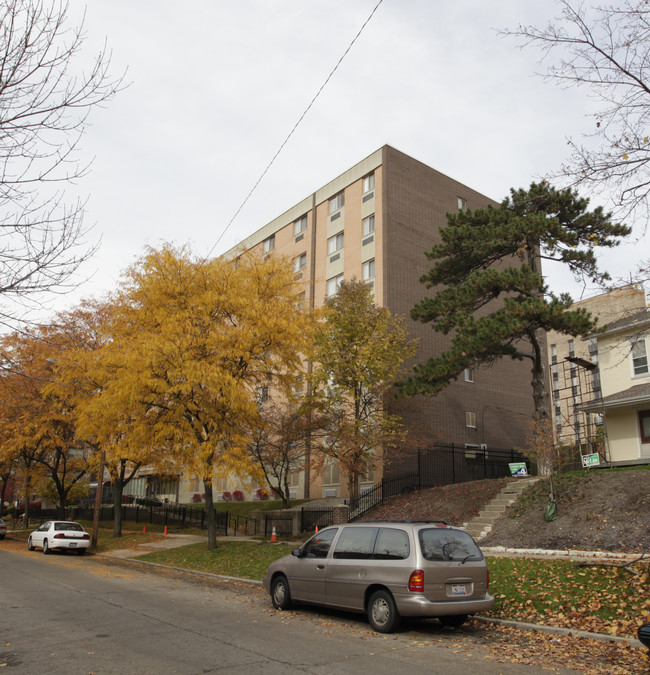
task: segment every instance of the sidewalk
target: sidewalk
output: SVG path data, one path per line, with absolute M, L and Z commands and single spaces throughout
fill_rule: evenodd
M 135 548 L 119 549 L 99 554 L 105 557 L 116 558 L 125 560 L 138 558 L 140 556 L 156 551 L 164 551 L 184 546 L 203 542 L 207 542 L 207 536 L 195 535 L 171 534 L 164 535 L 165 539 L 155 542 L 150 542 L 137 545 Z M 217 541 L 253 541 L 253 539 L 243 535 L 237 536 L 225 536 L 217 537 Z

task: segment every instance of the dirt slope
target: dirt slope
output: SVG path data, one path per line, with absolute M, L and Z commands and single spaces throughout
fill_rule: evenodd
M 518 502 L 510 508 L 505 516 L 498 520 L 492 532 L 481 541 L 481 546 L 502 546 L 519 548 L 574 549 L 650 553 L 650 470 L 631 469 L 627 470 L 592 470 L 584 473 L 564 475 L 555 478 L 558 518 L 547 523 L 542 516 L 548 500 L 549 487 L 548 480 L 541 480 L 525 490 Z M 366 519 L 385 518 L 439 519 L 455 525 L 466 523 L 505 485 L 508 479 L 497 479 L 447 486 L 412 492 L 396 498 L 367 514 Z
M 650 553 L 650 471 L 641 469 L 608 471 L 601 470 L 560 476 L 555 479 L 558 518 L 550 523 L 543 519 L 544 508 L 548 502 L 549 485 L 547 480 L 540 481 L 527 489 L 517 503 L 510 508 L 506 516 L 498 520 L 491 533 L 481 541 L 481 546 L 497 546 L 555 549 L 574 549 Z

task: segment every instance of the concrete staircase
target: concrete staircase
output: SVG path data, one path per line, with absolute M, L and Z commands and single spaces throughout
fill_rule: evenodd
M 518 499 L 524 489 L 533 483 L 539 480 L 539 477 L 530 477 L 526 478 L 522 478 L 509 482 L 507 486 L 503 488 L 499 494 L 488 503 L 478 516 L 468 523 L 463 525 L 467 532 L 477 541 L 485 537 L 491 531 L 494 524 L 505 513 L 506 509 Z

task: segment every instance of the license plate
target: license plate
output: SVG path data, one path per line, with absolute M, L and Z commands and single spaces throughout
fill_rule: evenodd
M 70 542 L 69 545 L 70 548 L 76 547 L 77 545 L 77 543 L 75 542 Z
M 466 585 L 464 584 L 452 584 L 452 595 L 457 596 L 463 596 L 467 594 L 466 589 Z

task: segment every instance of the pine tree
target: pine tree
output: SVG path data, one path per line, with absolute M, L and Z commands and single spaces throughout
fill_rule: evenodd
M 466 369 L 493 364 L 498 358 L 529 359 L 532 364 L 532 384 L 536 418 L 547 416 L 549 410 L 548 395 L 544 379 L 545 332 L 550 330 L 581 337 L 595 329 L 596 321 L 584 308 L 572 308 L 572 299 L 566 292 L 558 296 L 549 291 L 541 271 L 541 260 L 554 260 L 566 264 L 575 276 L 586 277 L 601 284 L 610 277 L 598 269 L 595 247 L 615 247 L 631 230 L 626 226 L 612 222 L 611 216 L 600 207 L 587 211 L 589 202 L 570 189 L 558 190 L 543 181 L 525 189 L 513 190 L 500 206 L 448 214 L 448 225 L 440 231 L 442 241 L 425 254 L 435 265 L 421 280 L 429 288 L 436 289 L 436 294 L 419 302 L 412 311 L 412 318 L 432 325 L 433 329 L 451 337 L 449 349 L 414 367 L 414 373 L 399 385 L 403 394 L 437 394 Z

